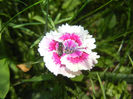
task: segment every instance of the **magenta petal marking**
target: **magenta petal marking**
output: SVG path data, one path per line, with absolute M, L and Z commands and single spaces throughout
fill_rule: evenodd
M 53 56 L 52 59 L 54 60 L 55 64 L 60 64 L 61 66 L 61 60 L 60 62 L 61 57 L 55 52 L 53 52 Z
M 63 35 L 60 37 L 60 39 L 65 41 L 65 40 L 69 39 L 73 40 L 77 43 L 78 43 L 79 46 L 83 44 L 82 43 L 79 36 L 74 33 L 70 34 L 71 33 L 67 33 Z
M 81 56 L 75 57 L 67 57 L 67 61 L 68 60 L 74 64 L 76 63 L 80 63 L 83 62 L 83 61 L 88 59 L 89 54 L 88 54 L 84 52 L 83 52 Z
M 53 56 L 52 59 L 54 60 L 55 64 L 61 65 L 60 66 L 60 68 L 65 67 L 67 66 L 65 64 L 61 64 L 61 59 L 60 61 L 61 57 L 55 52 L 53 52 Z
M 55 48 L 58 49 L 59 45 L 59 43 L 56 43 Z
M 73 33 L 71 36 L 72 41 L 73 40 L 75 40 L 75 42 L 77 42 L 79 46 L 82 45 L 81 40 L 80 42 L 80 37 L 77 35 Z
M 53 40 L 49 43 L 49 51 L 57 50 L 56 49 L 56 47 L 57 41 Z
M 76 51 L 68 56 L 71 56 L 69 57 L 75 58 L 81 56 L 83 52 L 81 51 L 77 51 L 79 50 Z
M 65 47 L 72 48 L 76 47 L 76 44 L 74 40 L 69 39 L 64 42 Z

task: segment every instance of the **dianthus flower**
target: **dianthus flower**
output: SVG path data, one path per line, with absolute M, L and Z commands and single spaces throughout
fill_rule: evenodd
M 81 70 L 91 70 L 97 62 L 97 58 L 101 57 L 100 56 L 96 54 L 98 53 L 91 51 L 96 48 L 95 42 L 95 38 L 88 34 L 89 32 L 86 30 L 81 26 L 76 26 L 78 25 L 71 26 L 67 24 L 58 27 L 57 31 L 51 31 L 45 35 L 41 41 L 40 41 L 38 50 L 41 56 L 43 56 L 43 61 L 44 59 L 45 64 L 49 71 L 50 71 L 55 75 L 62 74 L 60 75 L 66 76 L 70 78 L 72 78 L 82 73 Z

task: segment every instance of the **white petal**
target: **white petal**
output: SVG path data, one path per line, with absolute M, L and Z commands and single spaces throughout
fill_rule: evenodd
M 61 74 L 69 78 L 72 78 L 76 76 L 77 75 L 81 74 L 81 72 L 80 71 L 74 72 L 73 72 L 69 70 L 65 67 L 60 67 L 60 65 L 54 63 L 54 61 L 52 59 L 52 53 L 47 53 L 47 57 L 44 57 L 43 59 L 45 63 L 45 65 L 48 69 L 50 71 L 55 75 L 58 76 L 56 75 Z
M 97 60 L 95 60 L 101 56 L 97 55 L 97 53 L 93 52 L 92 51 L 89 55 L 89 58 L 86 60 L 82 62 L 78 63 L 73 63 L 68 60 L 67 59 L 68 56 L 67 55 L 62 57 L 61 60 L 62 64 L 65 64 L 67 68 L 71 71 L 76 72 L 82 70 L 88 70 L 92 69 L 97 62 Z

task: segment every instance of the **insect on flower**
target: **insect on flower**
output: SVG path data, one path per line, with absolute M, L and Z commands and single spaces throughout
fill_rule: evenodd
M 63 50 L 64 46 L 62 42 L 60 42 L 58 43 L 57 52 L 59 56 L 62 56 L 63 54 Z

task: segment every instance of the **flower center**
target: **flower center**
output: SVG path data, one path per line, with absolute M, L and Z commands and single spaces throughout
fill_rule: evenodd
M 77 49 L 78 44 L 73 40 L 69 39 L 64 42 L 60 42 L 56 43 L 56 46 L 55 46 L 57 54 L 60 56 L 62 56 L 64 54 L 71 54 L 75 52 L 78 48 Z
M 66 47 L 64 50 L 64 53 L 69 54 L 73 54 L 71 53 L 75 52 L 75 48 L 70 48 Z
M 77 44 L 74 40 L 69 39 L 65 41 L 64 44 L 64 53 L 66 54 L 70 54 L 74 53 L 77 48 L 78 45 Z

